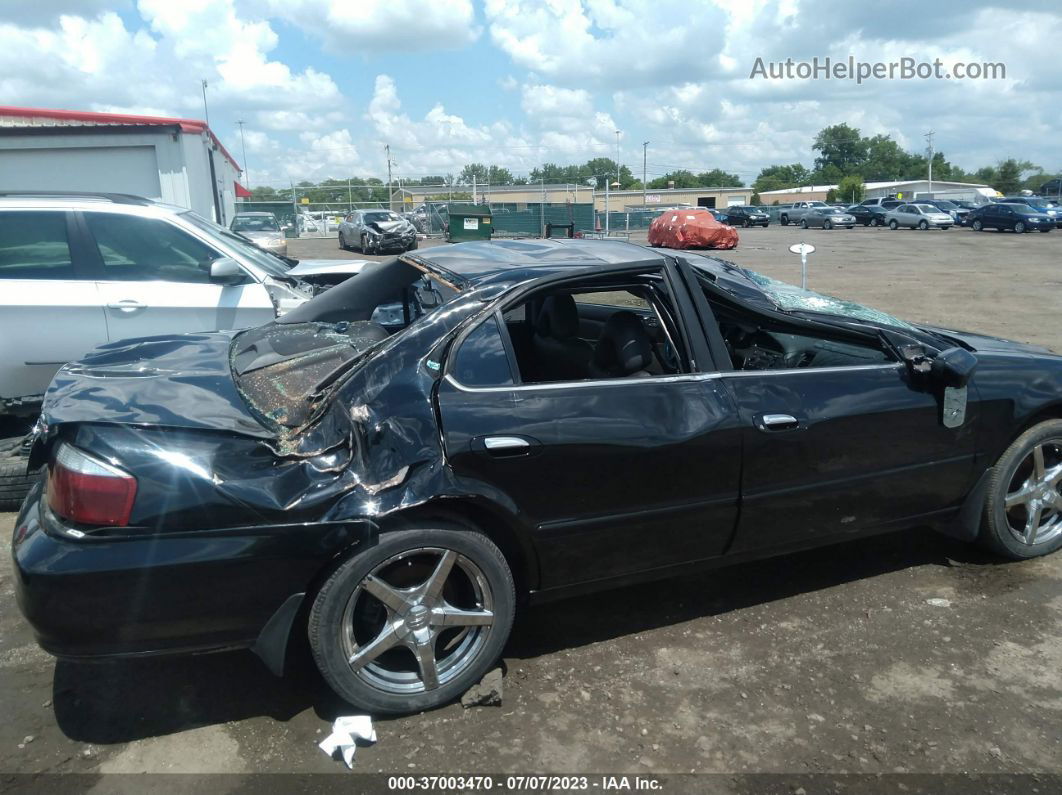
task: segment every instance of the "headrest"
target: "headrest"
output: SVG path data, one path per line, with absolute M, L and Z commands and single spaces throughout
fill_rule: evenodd
M 627 311 L 618 311 L 611 315 L 605 325 L 594 352 L 592 368 L 600 374 L 612 376 L 626 376 L 647 368 L 652 362 L 652 342 L 640 318 L 634 313 Z
M 544 300 L 535 325 L 537 333 L 542 336 L 548 336 L 557 339 L 568 339 L 577 335 L 579 328 L 579 318 L 576 304 L 572 296 L 568 294 L 559 294 L 549 296 Z

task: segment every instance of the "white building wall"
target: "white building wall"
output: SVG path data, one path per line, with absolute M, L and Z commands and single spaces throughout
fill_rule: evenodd
M 0 135 L 0 189 L 108 192 L 129 193 L 191 209 L 206 218 L 227 224 L 235 213 L 234 183 L 239 179 L 239 172 L 206 134 L 175 132 L 173 128 L 148 132 L 113 132 L 104 127 L 88 132 L 67 133 L 55 127 L 48 134 Z M 212 149 L 217 187 L 221 208 L 221 218 L 217 218 L 212 191 L 209 156 Z
M 188 205 L 189 197 L 180 145 L 169 132 L 117 133 L 103 131 L 94 134 L 0 135 L 0 188 L 16 190 L 46 190 L 101 191 L 131 193 L 184 206 Z

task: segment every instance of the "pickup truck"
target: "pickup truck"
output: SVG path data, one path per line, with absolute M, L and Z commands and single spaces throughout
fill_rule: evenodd
M 818 208 L 827 208 L 830 206 L 826 202 L 814 200 L 812 201 L 800 201 L 780 210 L 779 217 L 781 225 L 785 226 L 791 223 L 799 223 L 810 210 Z

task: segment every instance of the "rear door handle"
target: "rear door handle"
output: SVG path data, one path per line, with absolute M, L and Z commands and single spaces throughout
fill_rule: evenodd
M 485 453 L 493 457 L 513 457 L 529 455 L 534 449 L 540 447 L 540 443 L 528 437 L 513 435 L 494 435 L 475 438 L 472 442 L 473 450 Z
M 146 308 L 148 305 L 132 299 L 124 299 L 119 301 L 106 304 L 108 309 L 116 309 L 125 312 L 131 312 Z
M 761 415 L 757 424 L 760 430 L 769 432 L 773 432 L 797 429 L 801 427 L 801 423 L 799 419 L 793 415 L 781 413 L 770 413 Z

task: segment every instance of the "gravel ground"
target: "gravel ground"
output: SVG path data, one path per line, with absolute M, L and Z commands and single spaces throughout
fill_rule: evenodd
M 924 532 L 912 531 L 650 585 L 635 587 L 526 610 L 505 653 L 503 706 L 466 709 L 457 704 L 426 714 L 378 722 L 379 744 L 358 751 L 357 771 L 397 773 L 618 772 L 647 775 L 691 772 L 725 774 L 708 780 L 671 779 L 671 790 L 758 791 L 844 791 L 843 782 L 935 792 L 943 779 L 837 778 L 840 774 L 1062 773 L 1062 558 L 1003 564 L 974 549 Z M 10 566 L 0 567 L 0 705 L 0 774 L 84 773 L 86 787 L 100 774 L 126 772 L 339 772 L 342 768 L 315 748 L 336 716 L 349 711 L 328 692 L 304 654 L 286 679 L 275 679 L 248 653 L 100 664 L 57 662 L 37 648 L 14 603 Z M 1061 348 L 1062 235 L 890 231 L 886 229 L 801 230 L 774 227 L 741 231 L 741 247 L 722 256 L 775 277 L 799 281 L 799 258 L 785 250 L 800 238 L 814 243 L 809 282 L 814 289 L 868 303 L 908 319 L 980 330 Z M 333 240 L 293 241 L 295 256 L 343 256 Z M 1062 779 L 1047 777 L 1035 784 L 1039 792 L 1057 791 Z M 7 538 L 15 517 L 0 513 L 0 531 Z M 743 779 L 748 772 L 780 774 L 774 779 Z

